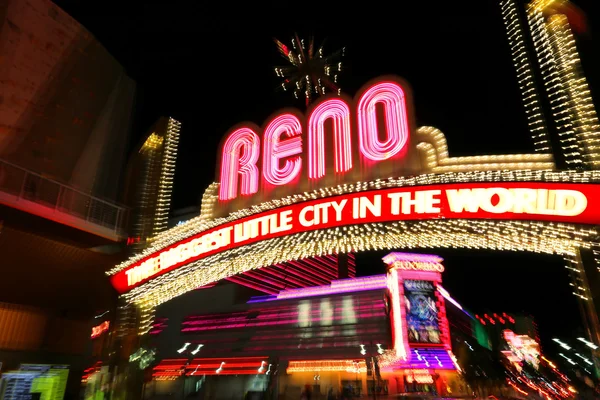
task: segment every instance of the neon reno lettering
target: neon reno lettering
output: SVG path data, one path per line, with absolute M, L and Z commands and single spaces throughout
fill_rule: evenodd
M 308 176 L 311 178 L 319 178 L 325 175 L 325 134 L 324 125 L 326 120 L 331 119 L 333 126 L 335 165 L 335 172 L 338 173 L 346 172 L 352 169 L 352 156 L 350 122 L 350 110 L 347 104 L 343 100 L 332 99 L 322 103 L 314 109 L 309 119 L 309 171 Z
M 299 155 L 302 151 L 302 141 L 300 136 L 302 131 L 300 120 L 295 116 L 290 114 L 285 114 L 273 119 L 264 131 L 263 168 L 263 174 L 265 181 L 273 185 L 283 185 L 289 183 L 299 175 L 303 161 Z M 288 140 L 282 140 L 283 133 L 287 136 Z M 282 160 L 285 160 L 283 166 L 280 165 Z M 287 157 L 293 157 L 286 160 Z
M 328 99 L 317 104 L 307 117 L 305 127 L 299 118 L 292 114 L 285 113 L 272 118 L 266 126 L 262 135 L 262 182 L 267 185 L 276 186 L 288 185 L 302 175 L 303 157 L 307 158 L 307 170 L 303 176 L 315 181 L 333 172 L 327 170 L 327 156 L 333 157 L 334 174 L 345 174 L 353 169 L 353 149 L 357 146 L 362 159 L 372 162 L 380 162 L 402 155 L 408 143 L 410 131 L 405 92 L 397 82 L 385 81 L 372 85 L 361 95 L 356 104 L 356 110 L 343 99 Z M 224 201 L 234 200 L 238 195 L 249 196 L 258 192 L 260 179 L 258 165 L 261 146 L 259 135 L 255 128 L 242 127 L 230 133 L 222 145 L 219 200 Z M 378 123 L 377 106 L 383 113 L 383 123 Z M 352 130 L 354 119 L 357 130 L 355 139 Z M 328 133 L 331 126 L 331 138 Z M 308 146 L 303 147 L 304 140 Z
M 249 128 L 240 128 L 231 133 L 227 139 L 223 147 L 221 169 L 221 176 L 228 179 L 228 184 L 221 184 L 219 196 L 222 199 L 231 199 L 237 196 L 238 177 L 241 176 L 241 193 L 244 195 L 255 193 L 258 189 L 258 169 L 256 166 L 260 151 L 258 135 L 254 131 Z
M 588 224 L 600 224 L 600 205 L 592 202 L 600 198 L 600 185 L 594 184 L 550 183 L 512 183 L 490 184 L 454 184 L 384 189 L 334 196 L 285 206 L 226 223 L 183 240 L 156 252 L 112 276 L 112 282 L 115 288 L 122 293 L 152 278 L 189 263 L 217 253 L 264 240 L 311 231 L 368 223 L 382 223 L 395 221 L 444 218 L 458 219 L 536 220 Z

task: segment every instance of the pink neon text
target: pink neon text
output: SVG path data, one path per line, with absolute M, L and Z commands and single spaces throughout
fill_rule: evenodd
M 297 116 L 287 113 L 276 116 L 267 124 L 262 135 L 262 178 L 263 184 L 274 186 L 288 185 L 301 175 L 303 166 L 303 154 L 304 150 L 308 166 L 307 177 L 312 180 L 318 180 L 327 174 L 326 154 L 331 153 L 334 158 L 334 174 L 343 174 L 353 169 L 352 112 L 350 106 L 342 99 L 330 98 L 316 105 L 307 118 L 306 124 L 308 145 L 306 150 L 303 146 L 303 124 Z M 402 154 L 409 140 L 409 124 L 405 93 L 401 86 L 395 82 L 384 81 L 372 85 L 361 95 L 356 104 L 355 115 L 359 153 L 362 158 L 371 162 L 380 162 Z M 223 145 L 221 159 L 219 199 L 223 201 L 234 200 L 240 194 L 244 196 L 252 195 L 258 192 L 261 179 L 258 163 L 260 157 L 261 147 L 259 133 L 249 127 L 241 127 L 230 133 Z M 326 152 L 326 123 L 331 123 L 333 140 L 333 151 Z M 383 112 L 383 124 L 378 123 L 377 114 L 377 105 Z

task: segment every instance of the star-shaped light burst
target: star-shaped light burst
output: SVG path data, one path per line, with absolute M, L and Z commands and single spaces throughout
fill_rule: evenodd
M 338 75 L 342 69 L 341 57 L 343 57 L 345 48 L 343 48 L 328 56 L 324 55 L 322 44 L 315 53 L 314 38 L 310 37 L 307 47 L 304 40 L 300 40 L 297 33 L 292 40 L 292 48 L 290 48 L 275 38 L 275 42 L 281 55 L 288 61 L 290 65 L 275 68 L 276 75 L 283 79 L 281 86 L 284 90 L 293 92 L 296 98 L 300 98 L 304 97 L 307 106 L 314 96 L 322 95 L 329 91 L 339 95 L 341 91 L 338 85 Z

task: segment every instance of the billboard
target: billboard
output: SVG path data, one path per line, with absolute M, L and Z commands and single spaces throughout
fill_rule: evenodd
M 406 313 L 406 319 L 409 343 L 442 344 L 438 311 L 436 303 L 435 286 L 433 282 L 422 280 L 404 280 L 404 289 Z

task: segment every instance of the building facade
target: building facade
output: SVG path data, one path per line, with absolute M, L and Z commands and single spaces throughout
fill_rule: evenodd
M 157 318 L 150 332 L 150 347 L 156 350 L 156 361 L 144 391 L 146 397 L 170 393 L 180 393 L 184 396 L 195 393 L 213 398 L 243 397 L 249 392 L 267 393 L 278 398 L 297 398 L 308 387 L 316 398 L 328 396 L 393 395 L 405 393 L 421 393 L 445 395 L 467 390 L 458 373 L 458 365 L 450 346 L 449 324 L 445 312 L 445 300 L 440 290 L 442 265 L 441 258 L 434 256 L 393 253 L 385 258 L 390 268 L 387 274 L 334 280 L 325 285 L 283 290 L 273 295 L 252 296 L 250 289 L 228 283 L 196 291 L 168 303 L 157 310 Z
M 49 0 L 17 1 L 10 0 L 0 3 L 0 211 L 0 344 L 0 398 L 7 399 L 34 391 L 59 396 L 73 396 L 79 392 L 82 372 L 89 363 L 91 337 L 110 312 L 114 313 L 115 293 L 103 276 L 106 269 L 120 259 L 120 244 L 126 237 L 127 208 L 120 204 L 123 164 L 125 159 L 136 90 L 136 83 L 128 77 L 124 69 L 86 29 Z

